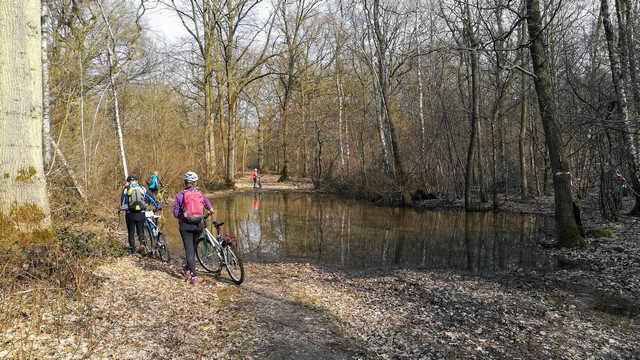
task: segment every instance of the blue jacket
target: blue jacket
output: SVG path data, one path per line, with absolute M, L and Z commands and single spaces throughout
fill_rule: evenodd
M 158 175 L 154 174 L 153 173 L 150 177 L 150 183 L 148 183 L 149 189 L 156 189 L 160 185 L 158 177 Z

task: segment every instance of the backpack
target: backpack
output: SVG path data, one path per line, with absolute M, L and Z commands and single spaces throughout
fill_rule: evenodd
M 198 223 L 203 219 L 205 206 L 204 205 L 204 195 L 198 190 L 193 191 L 183 191 L 183 203 L 182 207 L 184 220 L 189 223 Z
M 157 175 L 153 174 L 147 179 L 146 183 L 150 189 L 154 189 L 158 187 L 158 182 Z
M 146 203 L 144 199 L 145 195 L 145 189 L 140 186 L 136 186 L 134 187 L 129 187 L 127 190 L 127 198 L 128 208 L 129 212 L 137 213 L 146 210 Z

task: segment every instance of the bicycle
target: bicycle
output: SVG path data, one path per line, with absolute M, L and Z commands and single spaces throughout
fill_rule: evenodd
M 168 262 L 170 259 L 167 238 L 164 232 L 162 232 L 158 224 L 158 220 L 162 217 L 154 213 L 156 212 L 147 210 L 145 213 L 146 220 L 145 229 L 147 235 L 150 240 L 150 245 L 149 250 L 154 257 L 157 256 L 164 262 Z
M 222 269 L 225 268 L 233 283 L 240 285 L 244 280 L 245 274 L 242 260 L 237 255 L 233 248 L 236 241 L 235 237 L 228 234 L 221 235 L 220 230 L 224 222 L 213 222 L 212 225 L 216 230 L 216 236 L 205 226 L 202 237 L 198 241 L 196 247 L 196 255 L 199 262 L 208 272 L 220 274 Z M 210 215 L 206 214 L 205 220 Z
M 163 187 L 159 187 L 156 196 L 156 198 L 162 206 L 167 204 L 167 200 L 165 199 L 166 193 L 166 191 L 164 187 L 162 186 Z

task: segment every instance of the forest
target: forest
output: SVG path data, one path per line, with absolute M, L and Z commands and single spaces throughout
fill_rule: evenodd
M 69 187 L 97 198 L 115 192 L 129 172 L 142 176 L 156 169 L 174 184 L 179 175 L 190 169 L 204 174 L 212 189 L 218 184 L 233 188 L 237 174 L 253 169 L 280 174 L 282 181 L 294 176 L 314 178 L 314 185 L 391 205 L 408 205 L 422 195 L 449 199 L 464 198 L 467 210 L 487 201 L 499 209 L 501 196 L 527 198 L 555 193 L 560 233 L 572 229 L 571 200 L 589 193 L 599 193 L 603 218 L 617 219 L 623 188 L 639 192 L 637 138 L 639 99 L 635 50 L 636 4 L 622 0 L 542 2 L 396 1 L 245 0 L 225 1 L 89 1 L 45 0 L 41 5 L 44 100 L 43 115 L 44 162 L 50 189 L 69 197 Z M 153 23 L 159 13 L 171 15 L 183 25 L 179 35 L 167 40 Z M 558 238 L 574 238 L 570 232 Z

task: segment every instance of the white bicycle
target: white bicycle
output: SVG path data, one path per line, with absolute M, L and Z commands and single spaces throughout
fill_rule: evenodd
M 242 260 L 237 255 L 234 249 L 236 238 L 229 234 L 221 235 L 220 230 L 224 222 L 214 222 L 211 224 L 216 230 L 216 236 L 205 226 L 203 236 L 198 240 L 196 248 L 196 255 L 200 264 L 209 272 L 220 275 L 222 268 L 225 268 L 232 282 L 239 285 L 244 281 L 245 274 Z M 209 216 L 206 214 L 205 219 Z

